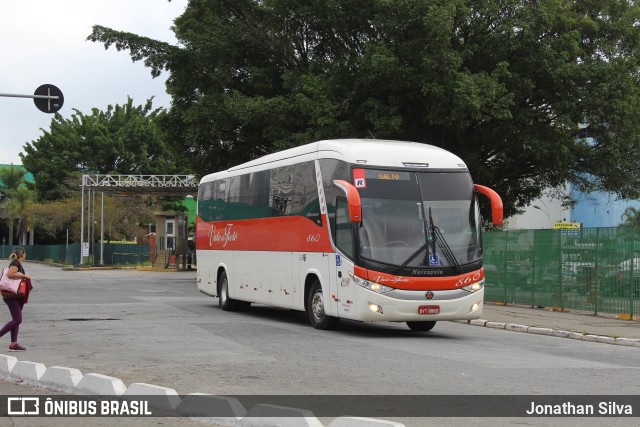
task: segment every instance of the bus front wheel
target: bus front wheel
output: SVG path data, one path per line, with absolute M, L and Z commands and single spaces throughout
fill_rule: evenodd
M 315 279 L 310 288 L 307 301 L 307 313 L 311 324 L 314 328 L 324 330 L 332 329 L 336 327 L 339 321 L 338 318 L 326 315 L 324 309 L 324 298 L 321 285 L 317 278 Z
M 411 330 L 416 331 L 430 331 L 435 326 L 436 322 L 437 321 L 409 321 L 408 320 L 407 325 Z

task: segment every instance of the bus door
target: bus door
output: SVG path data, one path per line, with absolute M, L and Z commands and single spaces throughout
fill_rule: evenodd
M 336 270 L 337 276 L 336 280 L 338 304 L 338 316 L 342 318 L 355 318 L 355 286 L 357 286 L 350 278 L 350 273 L 353 272 L 354 266 L 352 261 L 340 254 L 336 254 Z
M 354 264 L 352 260 L 354 257 L 354 251 L 353 226 L 359 226 L 351 222 L 349 215 L 347 203 L 347 199 L 343 197 L 338 197 L 336 201 L 335 222 L 335 230 L 334 241 L 338 250 L 335 255 L 335 281 L 337 289 L 338 316 L 346 318 L 354 318 L 355 296 L 355 286 L 357 286 L 350 278 L 349 274 L 354 271 Z

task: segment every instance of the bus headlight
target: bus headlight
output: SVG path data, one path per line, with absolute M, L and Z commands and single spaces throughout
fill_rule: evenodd
M 350 273 L 350 276 L 356 284 L 371 291 L 382 294 L 393 290 L 393 288 L 363 279 Z
M 482 289 L 484 285 L 484 278 L 480 281 L 464 287 L 460 288 L 468 292 L 473 293 L 478 291 Z
M 379 314 L 383 314 L 383 311 L 382 306 L 376 304 L 370 303 L 369 302 L 369 306 L 370 310 L 374 312 Z

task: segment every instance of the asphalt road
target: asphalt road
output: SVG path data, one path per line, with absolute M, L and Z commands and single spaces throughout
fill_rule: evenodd
M 64 271 L 60 268 L 27 262 L 24 267 L 32 276 L 35 289 L 24 310 L 19 342 L 29 349 L 23 353 L 2 352 L 23 360 L 80 369 L 83 373 L 98 373 L 119 378 L 126 384 L 141 382 L 173 388 L 180 394 L 197 392 L 225 395 L 245 394 L 410 395 L 547 395 L 551 394 L 640 395 L 639 353 L 637 348 L 609 345 L 477 327 L 451 322 L 441 322 L 429 333 L 414 333 L 403 324 L 365 324 L 347 321 L 336 331 L 319 331 L 309 327 L 305 313 L 255 305 L 247 312 L 237 313 L 223 312 L 217 306 L 217 299 L 200 294 L 195 285 L 195 272 L 158 273 L 132 270 Z M 487 419 L 461 419 L 460 425 L 496 425 Z M 528 425 L 549 425 L 546 420 L 526 419 Z M 408 425 L 423 425 L 418 419 L 397 419 Z M 0 349 L 8 349 L 9 337 L 5 335 L 0 342 Z M 616 425 L 627 420 L 607 420 L 607 425 Z M 0 309 L 0 322 L 10 314 Z M 559 420 L 555 425 L 573 425 L 567 420 Z M 452 418 L 444 424 L 458 425 Z

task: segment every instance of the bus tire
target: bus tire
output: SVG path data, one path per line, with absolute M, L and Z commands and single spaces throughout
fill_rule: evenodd
M 307 298 L 307 312 L 310 323 L 315 329 L 326 330 L 334 329 L 337 325 L 339 321 L 339 318 L 326 315 L 324 311 L 324 298 L 321 285 L 317 277 L 312 283 Z
M 432 330 L 436 323 L 436 321 L 408 321 L 406 323 L 409 328 L 414 331 L 420 331 L 424 332 Z
M 238 309 L 238 301 L 235 300 L 229 297 L 228 282 L 227 274 L 224 270 L 221 274 L 219 281 L 220 285 L 218 294 L 219 300 L 219 307 L 224 311 L 233 311 Z

